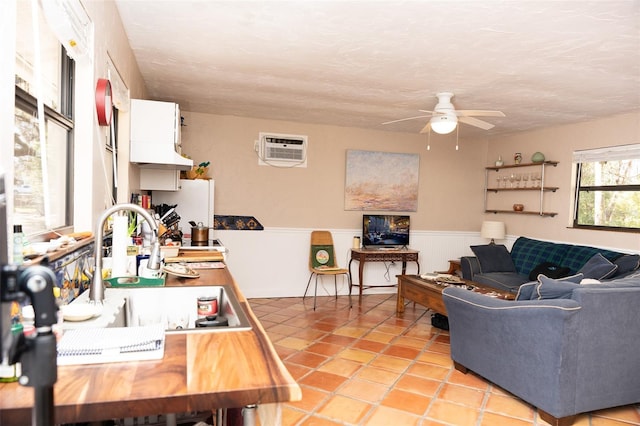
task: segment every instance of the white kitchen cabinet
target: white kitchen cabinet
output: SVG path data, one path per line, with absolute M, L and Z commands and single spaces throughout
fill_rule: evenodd
M 180 188 L 179 184 L 180 180 L 179 178 L 180 172 L 176 170 L 168 169 L 141 168 L 140 173 L 140 190 L 153 190 L 174 191 L 178 191 Z
M 171 102 L 166 102 L 131 99 L 130 156 L 130 161 L 137 164 L 140 168 L 140 190 L 158 190 L 177 191 L 179 187 L 180 170 L 190 170 L 193 166 L 193 161 L 181 155 L 181 121 L 179 105 Z

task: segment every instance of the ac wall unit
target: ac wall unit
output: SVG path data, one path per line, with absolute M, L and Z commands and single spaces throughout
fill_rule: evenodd
M 259 133 L 259 165 L 269 165 L 289 167 L 306 167 L 307 161 L 307 136 L 270 133 Z

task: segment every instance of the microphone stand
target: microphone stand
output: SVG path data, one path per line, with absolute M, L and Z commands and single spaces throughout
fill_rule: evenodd
M 52 270 L 47 267 L 49 261 L 45 259 L 42 264 L 25 267 L 17 265 L 0 265 L 0 302 L 2 306 L 2 312 L 6 312 L 5 306 L 14 301 L 20 301 L 28 297 L 33 305 L 35 316 L 35 333 L 26 338 L 23 333 L 14 337 L 8 349 L 9 359 L 10 364 L 22 362 L 22 374 L 17 381 L 22 385 L 34 387 L 34 405 L 32 411 L 32 426 L 54 426 L 54 401 L 53 388 L 57 378 L 57 363 L 56 340 L 52 327 L 57 321 L 57 307 L 53 293 L 53 287 L 56 280 Z M 7 320 L 0 315 L 0 327 L 3 331 L 0 343 L 4 340 Z

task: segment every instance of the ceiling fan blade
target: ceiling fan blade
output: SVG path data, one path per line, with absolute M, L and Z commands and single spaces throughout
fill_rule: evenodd
M 460 116 L 459 118 L 458 116 L 458 121 L 466 124 L 480 128 L 485 130 L 489 130 L 494 127 L 494 125 L 490 123 L 471 117 L 464 116 Z
M 429 132 L 430 128 L 430 121 L 428 121 L 426 125 L 424 127 L 419 133 L 422 134 Z
M 422 115 L 420 116 L 411 117 L 395 120 L 394 120 L 382 123 L 382 125 L 385 125 L 394 123 L 399 122 L 416 119 L 420 118 L 431 117 L 426 115 Z
M 473 116 L 494 117 L 505 117 L 504 113 L 500 111 L 484 110 L 456 110 L 456 114 L 459 116 Z

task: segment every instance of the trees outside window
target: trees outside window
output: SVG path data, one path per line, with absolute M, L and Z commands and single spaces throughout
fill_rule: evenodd
M 640 154 L 640 145 L 629 145 L 620 147 L 612 147 L 607 149 L 580 151 L 574 153 L 574 161 L 577 165 L 576 192 L 576 199 L 574 217 L 574 227 L 580 227 L 635 232 L 640 232 Z

